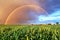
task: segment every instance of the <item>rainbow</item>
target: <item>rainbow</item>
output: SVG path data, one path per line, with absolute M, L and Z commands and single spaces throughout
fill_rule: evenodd
M 23 8 L 28 7 L 35 10 L 35 11 L 37 11 L 37 12 L 45 12 L 46 13 L 46 16 L 48 14 L 47 11 L 43 9 L 43 8 L 37 5 L 23 5 L 23 6 L 21 6 L 15 9 L 10 13 L 5 22 L 5 24 L 8 24 L 8 22 L 12 15 L 13 16 L 13 14 L 15 14 L 16 11 L 18 10 L 21 11 Z M 19 9 L 20 9 L 20 10 Z

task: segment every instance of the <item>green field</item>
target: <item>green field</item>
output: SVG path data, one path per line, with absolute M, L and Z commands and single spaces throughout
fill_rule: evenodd
M 0 25 L 0 40 L 60 40 L 60 25 Z

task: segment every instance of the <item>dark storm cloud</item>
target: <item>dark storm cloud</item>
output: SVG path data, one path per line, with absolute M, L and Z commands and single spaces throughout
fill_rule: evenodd
M 41 6 L 49 13 L 51 13 L 58 9 L 60 9 L 60 0 L 42 0 L 44 1 L 39 0 Z

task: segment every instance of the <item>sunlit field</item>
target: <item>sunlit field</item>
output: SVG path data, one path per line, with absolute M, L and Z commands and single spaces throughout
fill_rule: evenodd
M 60 40 L 60 25 L 0 25 L 0 40 Z

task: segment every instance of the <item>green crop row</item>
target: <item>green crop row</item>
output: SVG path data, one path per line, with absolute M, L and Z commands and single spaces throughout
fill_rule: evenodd
M 3 25 L 1 26 L 0 27 L 0 40 L 60 40 L 60 27 L 57 25 L 5 25 L 7 26 Z

